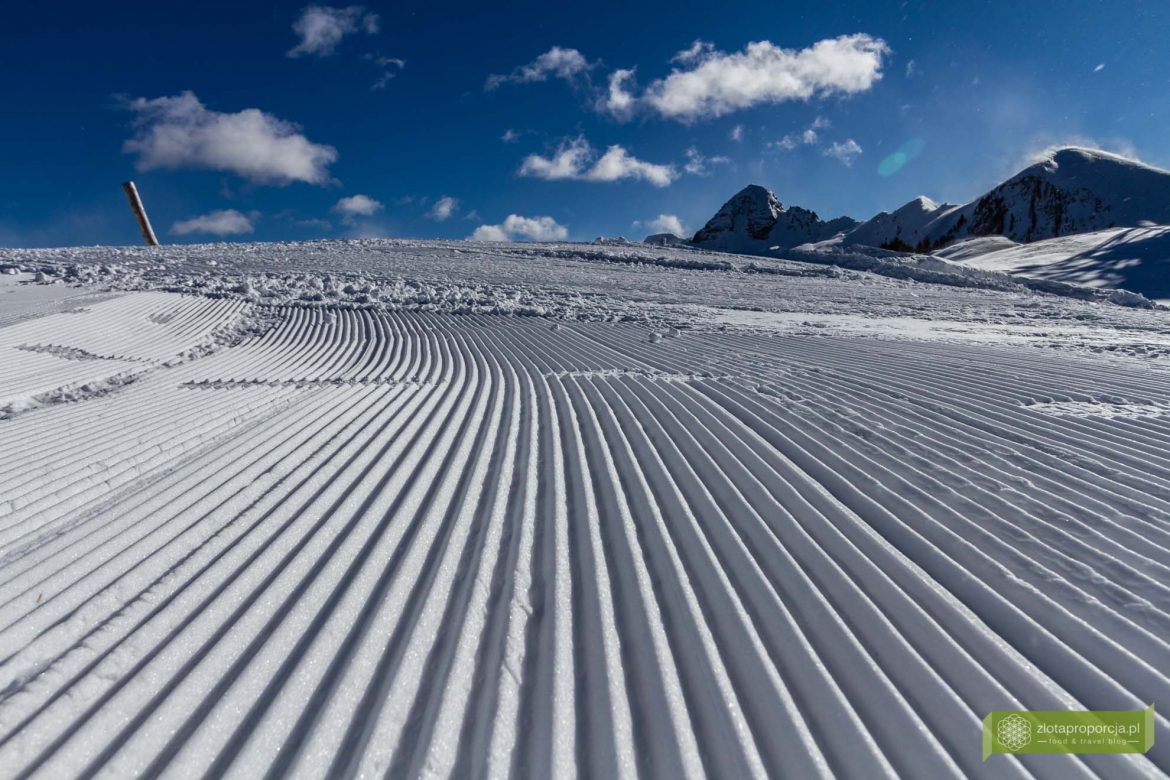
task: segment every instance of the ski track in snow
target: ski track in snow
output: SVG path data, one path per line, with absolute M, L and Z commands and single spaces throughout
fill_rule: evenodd
M 21 411 L 0 423 L 0 775 L 13 777 L 556 776 L 1142 777 L 1170 772 L 1170 741 L 1162 738 L 1147 756 L 999 756 L 980 762 L 980 721 L 990 709 L 1157 708 L 1159 733 L 1170 720 L 1170 375 L 1145 362 L 1027 347 L 713 325 L 666 334 L 637 322 L 584 321 L 301 305 L 260 307 L 242 300 L 147 291 L 87 302 L 84 309 L 0 322 L 0 403 Z M 104 392 L 43 399 L 130 375 L 135 379 Z M 271 328 L 238 335 L 261 307 Z

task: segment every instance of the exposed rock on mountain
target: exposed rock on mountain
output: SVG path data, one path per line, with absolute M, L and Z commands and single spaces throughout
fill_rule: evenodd
M 1170 173 L 1120 156 L 1097 150 L 1070 147 L 1056 151 L 964 206 L 936 205 L 921 196 L 891 214 L 883 212 L 860 225 L 844 237 L 843 244 L 862 244 L 905 251 L 927 252 L 968 237 L 998 235 L 1023 243 L 1123 226 L 1133 227 L 1151 224 L 1170 224 Z
M 758 253 L 774 247 L 785 249 L 806 243 L 821 241 L 840 232 L 854 228 L 858 223 L 851 218 L 843 217 L 825 222 L 813 211 L 797 207 L 785 208 L 771 191 L 758 185 L 749 185 L 724 204 L 721 208 L 692 239 L 691 243 L 704 248 L 735 252 Z

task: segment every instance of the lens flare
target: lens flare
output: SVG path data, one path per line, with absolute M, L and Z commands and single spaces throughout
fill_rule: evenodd
M 878 166 L 878 174 L 884 177 L 892 176 L 902 169 L 906 164 L 919 155 L 926 144 L 919 138 L 912 138 L 902 145 L 898 150 L 884 158 Z

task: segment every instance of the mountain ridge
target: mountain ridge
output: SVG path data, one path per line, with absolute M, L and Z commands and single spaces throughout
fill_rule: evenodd
M 907 252 L 928 253 L 964 239 L 982 236 L 1002 236 L 1019 244 L 1108 229 L 1170 223 L 1170 172 L 1114 153 L 1072 146 L 1056 149 L 966 204 L 941 204 L 921 195 L 890 213 L 884 211 L 860 223 L 846 216 L 824 222 L 815 212 L 796 206 L 784 207 L 774 193 L 760 185 L 750 184 L 734 196 L 688 241 L 705 249 L 755 254 L 829 242 L 843 246 L 861 245 Z

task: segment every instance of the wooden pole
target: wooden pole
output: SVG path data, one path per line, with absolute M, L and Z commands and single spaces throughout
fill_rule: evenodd
M 159 242 L 153 230 L 136 187 L 133 181 L 129 181 L 122 184 L 143 236 L 146 246 L 158 246 Z

